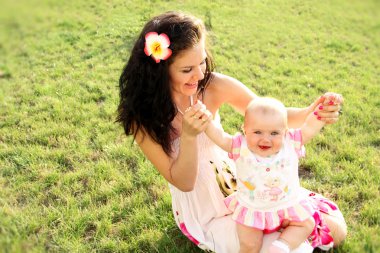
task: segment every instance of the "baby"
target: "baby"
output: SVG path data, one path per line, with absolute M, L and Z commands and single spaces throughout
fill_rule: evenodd
M 235 161 L 237 176 L 237 191 L 225 199 L 225 204 L 233 213 L 232 217 L 237 223 L 237 228 L 240 245 L 240 252 L 259 252 L 262 245 L 263 233 L 269 233 L 279 230 L 284 219 L 290 221 L 289 226 L 284 229 L 279 238 L 270 245 L 268 252 L 273 253 L 279 252 L 284 253 L 296 248 L 303 242 L 307 240 L 315 225 L 313 217 L 314 211 L 313 205 L 301 194 L 298 173 L 298 159 L 304 155 L 304 149 L 303 145 L 313 138 L 325 124 L 316 115 L 310 114 L 301 129 L 288 129 L 286 107 L 279 101 L 272 98 L 255 98 L 246 108 L 243 130 L 244 134 L 229 135 L 211 121 L 206 131 L 207 136 L 223 149 L 229 153 L 229 157 Z M 330 102 L 341 100 L 332 96 Z

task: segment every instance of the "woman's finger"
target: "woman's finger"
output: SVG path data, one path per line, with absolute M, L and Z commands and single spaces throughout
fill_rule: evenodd
M 337 93 L 329 92 L 328 92 L 323 95 L 323 96 L 325 99 L 323 103 L 323 104 L 327 105 L 327 104 L 331 105 L 336 104 L 342 104 L 344 100 L 342 95 Z
M 328 105 L 322 104 L 318 106 L 318 112 L 332 112 L 339 111 L 341 108 L 340 104 L 335 104 L 331 105 L 327 104 Z
M 201 131 L 205 131 L 211 121 L 212 121 L 213 117 L 212 113 L 208 111 L 207 110 L 203 116 L 202 114 L 202 117 L 200 119 L 202 123 L 200 129 Z
M 204 113 L 200 118 L 203 123 L 203 124 L 212 120 L 213 116 L 212 118 L 212 113 L 207 110 L 205 111 L 204 112 Z
M 201 119 L 205 113 L 205 109 L 200 109 L 191 116 L 193 120 Z
M 199 101 L 198 102 L 190 107 L 188 107 L 185 111 L 184 115 L 193 117 L 199 110 L 201 110 L 205 109 L 205 105 Z
M 213 117 L 212 113 L 207 110 L 205 105 L 199 101 L 196 104 L 190 107 L 186 110 L 184 114 L 184 118 L 188 125 L 188 127 L 192 129 L 192 131 L 196 132 L 197 134 L 205 130 L 208 124 L 212 119 Z
M 309 112 L 312 111 L 314 111 L 318 109 L 318 105 L 319 106 L 325 101 L 325 97 L 323 96 L 322 96 L 318 98 L 308 107 Z
M 315 114 L 317 117 L 324 118 L 339 118 L 339 111 L 328 112 L 324 111 L 320 111 Z
M 322 119 L 319 119 L 327 124 L 331 124 L 335 123 L 340 119 L 337 117 L 335 118 L 320 118 Z

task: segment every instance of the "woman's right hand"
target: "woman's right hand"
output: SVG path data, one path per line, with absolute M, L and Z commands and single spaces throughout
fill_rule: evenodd
M 200 101 L 198 99 L 198 102 L 192 106 L 186 109 L 183 116 L 182 127 L 182 138 L 185 134 L 186 135 L 190 137 L 195 137 L 200 133 L 204 131 L 207 128 L 208 124 L 212 119 L 212 113 L 207 110 L 205 105 Z

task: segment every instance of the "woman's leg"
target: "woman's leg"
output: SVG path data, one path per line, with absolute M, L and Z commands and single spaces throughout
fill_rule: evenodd
M 332 201 L 330 199 L 326 198 L 319 194 L 315 193 L 301 187 L 302 194 L 304 194 L 317 206 L 317 210 L 316 210 L 319 214 L 320 218 L 317 217 L 316 221 L 318 228 L 318 232 L 317 234 L 313 232 L 313 235 L 317 237 L 313 239 L 313 247 L 319 247 L 325 250 L 339 245 L 343 242 L 347 235 L 347 226 L 345 221 L 343 215 L 336 204 Z
M 239 240 L 240 248 L 240 249 L 239 253 L 259 253 L 262 245 L 263 235 L 263 231 L 237 223 L 237 232 Z
M 345 239 L 347 235 L 347 226 L 343 217 L 336 216 L 328 214 L 322 213 L 322 216 L 330 231 L 334 241 L 334 247 L 335 247 L 341 244 Z

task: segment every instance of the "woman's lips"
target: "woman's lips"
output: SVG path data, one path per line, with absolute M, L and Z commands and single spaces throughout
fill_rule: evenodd
M 186 83 L 186 87 L 187 86 L 190 88 L 196 88 L 198 84 L 199 83 Z

